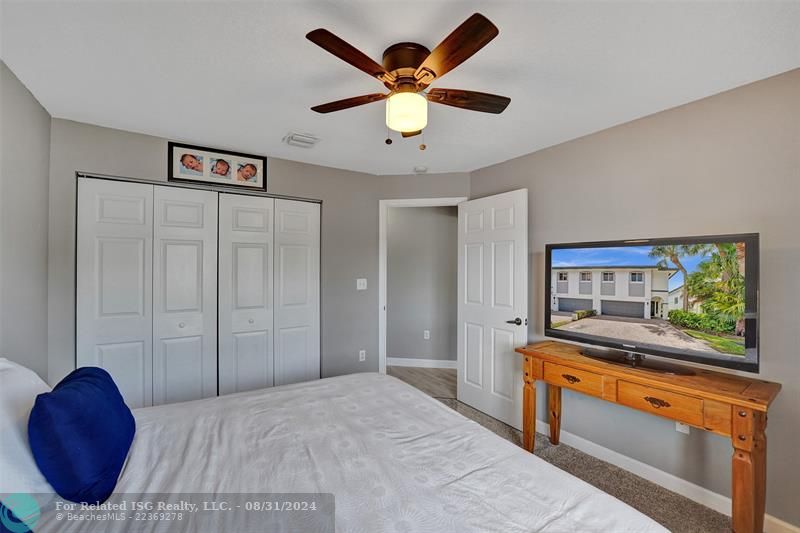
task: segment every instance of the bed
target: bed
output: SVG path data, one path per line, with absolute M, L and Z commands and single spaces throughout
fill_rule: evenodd
M 184 403 L 135 410 L 136 436 L 115 492 L 122 493 L 334 493 L 336 532 L 408 531 L 413 532 L 645 532 L 666 531 L 659 524 L 620 501 L 528 453 L 407 384 L 387 375 L 363 373 Z M 36 531 L 98 531 L 96 524 L 57 521 L 54 513 L 43 513 Z M 114 531 L 195 531 L 198 525 L 187 521 L 161 525 L 142 523 L 115 526 Z M 219 530 L 245 531 L 249 526 L 218 523 Z

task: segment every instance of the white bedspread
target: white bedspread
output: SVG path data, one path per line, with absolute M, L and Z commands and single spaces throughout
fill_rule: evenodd
M 199 493 L 332 492 L 335 496 L 336 532 L 533 532 L 628 532 L 665 531 L 661 526 L 620 501 L 528 453 L 399 380 L 381 374 L 357 374 L 198 401 L 135 410 L 136 436 L 116 492 L 135 493 L 194 492 Z M 44 513 L 36 531 L 58 530 L 52 514 Z M 80 531 L 99 531 L 97 524 L 82 524 Z M 170 531 L 189 530 L 174 523 Z

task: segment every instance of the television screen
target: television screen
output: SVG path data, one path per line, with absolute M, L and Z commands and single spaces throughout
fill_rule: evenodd
M 545 332 L 547 336 L 613 348 L 641 354 L 649 354 L 756 372 L 758 368 L 758 234 L 648 239 L 606 242 L 547 245 L 546 250 Z

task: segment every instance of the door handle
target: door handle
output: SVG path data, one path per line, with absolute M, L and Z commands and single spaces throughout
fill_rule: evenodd
M 522 325 L 523 322 L 521 318 L 517 317 L 516 319 L 506 321 L 506 323 L 510 324 L 514 324 L 518 326 Z

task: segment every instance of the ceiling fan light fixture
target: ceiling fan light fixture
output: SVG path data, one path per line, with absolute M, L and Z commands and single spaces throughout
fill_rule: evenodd
M 412 132 L 424 129 L 427 125 L 427 100 L 423 94 L 412 92 L 402 92 L 394 94 L 387 100 L 386 107 L 386 123 L 387 127 L 395 131 L 402 132 Z

